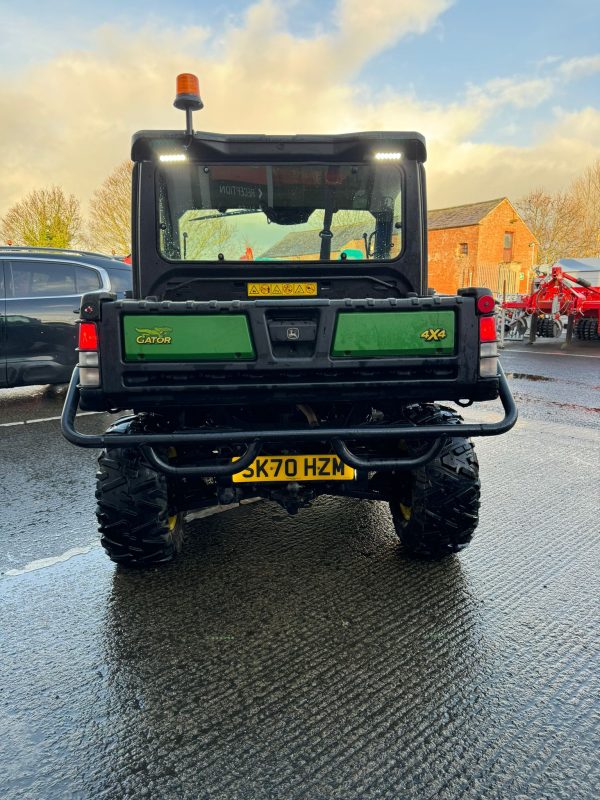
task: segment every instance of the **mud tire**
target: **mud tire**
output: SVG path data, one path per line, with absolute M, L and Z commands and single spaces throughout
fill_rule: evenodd
M 96 493 L 97 507 L 96 511 L 101 537 L 101 543 L 111 560 L 118 564 L 129 567 L 146 567 L 171 561 L 180 552 L 183 542 L 184 514 L 171 509 L 168 480 L 164 474 L 158 472 L 147 464 L 136 448 L 103 450 L 98 460 L 97 484 Z
M 439 455 L 432 461 L 422 467 L 395 475 L 397 491 L 389 504 L 395 529 L 405 553 L 413 557 L 430 560 L 438 560 L 464 549 L 470 542 L 477 527 L 480 503 L 480 487 L 478 461 L 471 440 L 461 437 L 448 439 Z M 460 424 L 462 418 L 451 409 L 433 405 L 421 406 L 412 420 L 420 424 Z
M 598 332 L 598 322 L 597 318 L 587 317 L 578 320 L 575 327 L 575 337 L 579 340 L 584 340 L 591 341 L 598 340 L 600 336 Z
M 557 325 L 555 320 L 551 317 L 545 317 L 537 321 L 537 336 L 541 338 L 557 338 L 560 334 L 562 330 L 560 323 Z

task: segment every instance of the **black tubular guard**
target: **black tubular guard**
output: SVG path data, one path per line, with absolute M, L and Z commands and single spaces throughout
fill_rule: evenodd
M 429 425 L 367 426 L 336 428 L 238 429 L 175 431 L 168 433 L 127 433 L 83 434 L 75 429 L 75 419 L 79 404 L 79 367 L 74 370 L 66 397 L 61 419 L 61 429 L 64 436 L 70 443 L 87 448 L 142 447 L 148 459 L 155 468 L 172 475 L 229 476 L 245 469 L 259 454 L 264 443 L 321 440 L 329 440 L 334 451 L 342 461 L 354 468 L 370 470 L 385 470 L 417 467 L 435 458 L 447 438 L 501 435 L 509 431 L 517 421 L 518 411 L 501 365 L 498 365 L 499 395 L 504 411 L 504 419 L 491 423 L 465 423 L 458 425 Z M 154 451 L 152 447 L 200 444 L 221 445 L 231 443 L 246 443 L 246 451 L 237 461 L 226 464 L 216 462 L 193 466 L 176 466 L 163 461 Z M 344 441 L 376 439 L 434 439 L 431 445 L 424 453 L 381 459 L 362 458 L 351 453 Z

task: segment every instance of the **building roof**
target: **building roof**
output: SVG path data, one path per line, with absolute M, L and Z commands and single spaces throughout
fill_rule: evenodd
M 492 200 L 446 208 L 432 210 L 428 211 L 428 229 L 433 230 L 477 225 L 482 219 L 507 198 L 501 197 Z
M 502 197 L 486 201 L 440 209 L 435 209 L 428 211 L 428 230 L 434 230 L 450 228 L 474 226 L 480 222 L 493 210 L 504 201 L 510 202 L 506 197 Z M 320 243 L 317 230 L 312 230 L 290 233 L 261 255 L 261 258 L 283 258 L 318 252 L 320 248 Z M 362 239 L 363 233 L 367 232 L 364 225 L 354 224 L 332 228 L 333 236 L 331 244 L 331 252 L 337 252 L 343 249 L 349 242 Z
M 564 270 L 568 272 L 571 270 L 583 272 L 588 271 L 596 271 L 600 270 L 600 258 L 590 257 L 585 257 L 581 258 L 562 258 L 556 263 L 561 266 Z
M 260 258 L 283 258 L 316 253 L 320 251 L 320 240 L 317 228 L 306 231 L 294 232 L 287 235 L 261 255 Z M 333 237 L 331 241 L 331 253 L 340 251 L 351 241 L 362 239 L 363 233 L 370 233 L 362 223 L 342 226 L 332 227 Z

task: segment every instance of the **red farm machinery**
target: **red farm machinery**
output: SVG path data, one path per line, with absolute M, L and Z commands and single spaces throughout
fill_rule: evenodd
M 535 280 L 530 294 L 514 299 L 505 301 L 501 304 L 499 318 L 501 342 L 504 338 L 522 338 L 529 332 L 529 341 L 533 343 L 537 337 L 546 338 L 556 338 L 561 335 L 563 327 L 563 319 L 566 318 L 566 343 L 570 345 L 573 335 L 579 340 L 600 340 L 600 286 L 592 286 L 590 282 L 582 277 L 568 273 L 559 265 L 554 265 L 548 275 L 543 275 Z

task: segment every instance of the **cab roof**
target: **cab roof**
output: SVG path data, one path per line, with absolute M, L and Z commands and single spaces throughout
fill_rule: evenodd
M 174 154 L 185 151 L 191 152 L 193 158 L 202 161 L 303 161 L 308 160 L 330 162 L 364 161 L 376 152 L 401 152 L 404 158 L 422 162 L 426 162 L 426 146 L 424 137 L 416 132 L 365 132 L 331 135 L 274 135 L 224 134 L 197 132 L 191 138 L 183 131 L 139 131 L 132 136 L 132 160 L 136 162 L 153 160 L 160 154 Z

